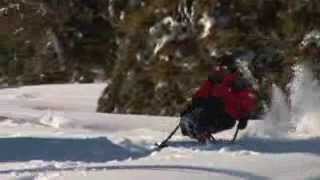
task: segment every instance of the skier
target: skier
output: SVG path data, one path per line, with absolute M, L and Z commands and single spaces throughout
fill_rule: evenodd
M 208 78 L 194 95 L 192 99 L 192 103 L 186 110 L 181 113 L 181 120 L 180 125 L 182 134 L 196 139 L 200 142 L 215 141 L 215 138 L 211 135 L 234 127 L 237 119 L 239 121 L 238 126 L 239 129 L 245 129 L 251 112 L 255 110 L 257 101 L 255 93 L 249 82 L 241 76 L 239 72 L 234 70 L 230 71 L 226 66 L 214 66 L 210 72 Z

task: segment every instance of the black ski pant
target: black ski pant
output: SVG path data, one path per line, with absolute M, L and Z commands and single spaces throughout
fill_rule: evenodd
M 192 108 L 193 110 L 197 109 L 201 110 L 198 115 L 199 116 L 194 119 L 197 121 L 197 132 L 203 132 L 216 133 L 229 129 L 233 128 L 236 122 L 236 120 L 229 115 L 225 110 L 225 106 L 222 100 L 222 99 L 215 97 L 211 97 L 209 98 L 202 98 L 194 99 L 192 103 Z

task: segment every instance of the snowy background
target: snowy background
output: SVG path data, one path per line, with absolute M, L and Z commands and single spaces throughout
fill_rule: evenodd
M 272 179 L 320 179 L 320 136 L 319 89 L 317 82 L 312 80 L 312 77 L 304 67 L 296 67 L 296 77 L 289 87 L 292 92 L 291 103 L 289 107 L 280 90 L 275 85 L 273 96 L 273 104 L 269 113 L 265 115 L 264 121 L 251 121 L 246 131 L 242 131 L 238 140 L 235 144 L 229 144 L 227 140 L 232 138 L 234 129 L 217 135 L 220 142 L 216 144 L 200 145 L 178 133 L 173 138 L 169 147 L 159 152 L 153 151 L 154 143 L 163 140 L 179 121 L 178 117 L 159 117 L 135 115 L 120 115 L 95 113 L 96 103 L 106 84 L 80 84 L 30 86 L 0 90 L 0 179 L 26 180 L 95 179 L 152 179 L 156 180 L 171 179 L 255 179 L 259 180 Z

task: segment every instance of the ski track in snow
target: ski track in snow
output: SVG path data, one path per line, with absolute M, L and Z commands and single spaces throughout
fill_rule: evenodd
M 217 135 L 221 140 L 216 144 L 207 144 L 201 145 L 177 133 L 170 142 L 168 147 L 159 152 L 153 150 L 155 142 L 163 140 L 178 122 L 178 117 L 157 117 L 142 115 L 123 115 L 95 113 L 97 100 L 106 84 L 96 84 L 86 85 L 74 84 L 72 85 L 55 85 L 33 86 L 0 90 L 0 179 L 27 180 L 67 179 L 76 177 L 80 173 L 84 173 L 84 180 L 88 176 L 99 179 L 98 172 L 102 173 L 104 177 L 130 179 L 131 176 L 125 176 L 125 172 L 129 171 L 137 176 L 141 173 L 149 179 L 148 173 L 155 172 L 155 178 L 183 179 L 210 179 L 217 177 L 224 179 L 292 179 L 303 179 L 320 177 L 320 172 L 316 171 L 320 166 L 320 136 L 300 133 L 288 133 L 284 135 L 278 132 L 290 128 L 285 124 L 277 129 L 268 123 L 266 134 L 260 134 L 256 132 L 263 122 L 250 123 L 247 132 L 240 132 L 241 138 L 234 144 L 230 144 L 227 139 L 231 139 L 234 129 Z M 272 120 L 276 117 L 282 119 L 283 111 L 275 110 L 266 117 Z M 282 107 L 282 101 L 276 104 L 278 109 Z M 277 138 L 268 135 L 275 132 Z M 283 167 L 275 170 L 275 166 Z

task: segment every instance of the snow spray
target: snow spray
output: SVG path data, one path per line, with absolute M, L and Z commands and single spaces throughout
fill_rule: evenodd
M 246 135 L 251 136 L 259 136 L 276 138 L 285 137 L 288 133 L 293 127 L 294 126 L 291 122 L 291 115 L 287 101 L 286 97 L 283 92 L 279 87 L 274 84 L 272 86 L 272 92 L 271 105 L 269 111 L 262 117 L 263 121 L 255 122 L 252 127 L 251 125 L 248 130 Z
M 275 85 L 272 86 L 272 92 L 271 105 L 268 112 L 264 116 L 262 121 L 252 123 L 249 127 L 246 136 L 259 136 L 277 138 L 285 137 L 290 134 L 296 134 L 310 136 L 320 136 L 320 83 L 313 77 L 313 73 L 307 65 L 300 64 L 293 67 L 294 75 L 294 79 L 288 84 L 289 92 L 289 102 L 286 97 L 286 96 L 280 88 Z
M 290 89 L 291 111 L 292 122 L 296 125 L 296 132 L 301 134 L 315 136 L 319 136 L 320 134 L 320 86 L 318 81 L 314 78 L 313 74 L 308 65 L 301 64 L 294 67 L 294 77 L 293 81 L 289 85 Z

